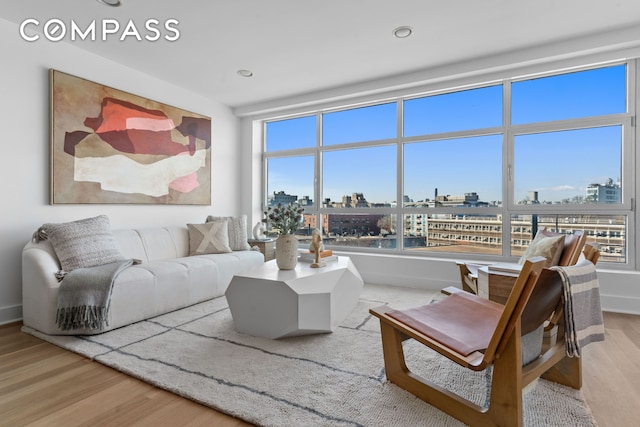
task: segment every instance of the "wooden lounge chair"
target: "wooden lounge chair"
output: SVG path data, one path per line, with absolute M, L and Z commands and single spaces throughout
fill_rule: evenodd
M 470 426 L 523 426 L 523 388 L 541 375 L 550 380 L 576 388 L 581 388 L 580 358 L 567 358 L 563 340 L 551 346 L 532 362 L 522 367 L 521 336 L 540 327 L 560 305 L 562 293 L 562 282 L 557 272 L 543 268 L 545 258 L 537 257 L 525 262 L 505 306 L 458 289 L 441 301 L 413 309 L 398 311 L 385 306 L 372 309 L 369 312 L 380 319 L 385 369 L 388 380 Z M 412 338 L 466 368 L 479 372 L 493 365 L 491 392 L 488 409 L 481 407 L 410 371 L 406 365 L 402 342 Z M 560 315 L 559 334 L 564 326 Z

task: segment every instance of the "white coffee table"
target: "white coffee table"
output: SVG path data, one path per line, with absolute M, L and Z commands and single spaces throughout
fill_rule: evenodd
M 234 276 L 225 294 L 228 301 L 236 331 L 251 335 L 273 339 L 292 336 L 332 332 L 356 306 L 364 282 L 350 258 L 341 256 L 337 261 L 329 262 L 323 268 L 311 268 L 309 263 L 299 262 L 294 270 L 279 270 L 275 260 L 267 262 L 257 268 L 238 275 Z

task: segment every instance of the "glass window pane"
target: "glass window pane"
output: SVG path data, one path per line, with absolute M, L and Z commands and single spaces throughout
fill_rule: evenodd
M 408 137 L 429 134 L 502 126 L 502 85 L 449 93 L 408 100 L 404 101 L 404 135 Z
M 500 206 L 502 198 L 502 135 L 485 136 L 404 144 L 404 207 L 439 207 L 443 206 L 468 207 Z
M 516 136 L 514 143 L 514 198 L 516 204 L 595 203 L 622 203 L 622 191 L 620 180 L 622 169 L 622 126 L 617 126 L 523 135 Z
M 350 247 L 360 247 L 384 249 L 396 249 L 396 215 L 390 214 L 324 214 L 322 217 L 323 229 L 323 243 L 327 246 Z
M 618 66 L 565 74 L 512 83 L 512 124 L 520 124 L 556 120 L 570 119 L 620 113 L 626 112 L 626 65 Z
M 266 149 L 268 152 L 280 150 L 314 147 L 316 144 L 316 115 L 265 123 L 266 124 L 266 133 L 265 137 L 266 143 Z
M 406 250 L 415 251 L 448 252 L 475 254 L 485 254 L 500 255 L 502 251 L 502 220 L 500 215 L 475 215 L 431 214 L 416 213 L 404 215 L 404 246 Z
M 323 207 L 389 207 L 396 199 L 397 166 L 395 146 L 379 146 L 375 147 L 331 151 L 323 152 Z
M 396 137 L 397 131 L 397 111 L 396 102 L 359 108 L 329 113 L 323 115 L 323 145 L 329 145 L 346 143 L 387 139 Z
M 625 215 L 558 214 L 554 215 L 546 214 L 536 215 L 511 215 L 511 255 L 520 257 L 524 252 L 538 230 L 545 228 L 551 231 L 567 234 L 571 234 L 577 230 L 584 230 L 587 235 L 586 242 L 598 242 L 601 253 L 598 263 L 603 262 L 626 263 L 627 259 L 626 249 L 627 219 Z
M 307 244 L 309 244 L 311 240 L 312 232 L 317 228 L 319 229 L 324 233 L 322 224 L 317 224 L 317 215 L 308 213 L 303 213 L 303 225 L 301 230 L 297 233 L 299 241 L 303 241 Z
M 314 156 L 298 156 L 296 157 L 276 158 L 268 159 L 267 168 L 268 173 L 267 180 L 267 204 L 275 206 L 279 203 L 286 205 L 290 203 L 297 203 L 303 207 L 312 205 L 314 190 Z

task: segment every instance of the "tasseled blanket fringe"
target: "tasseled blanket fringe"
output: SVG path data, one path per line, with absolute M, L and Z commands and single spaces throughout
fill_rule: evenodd
M 48 239 L 48 236 L 46 230 L 44 226 L 41 226 L 34 232 L 32 236 L 32 240 L 35 244 L 40 242 Z
M 64 330 L 83 329 L 102 330 L 108 326 L 107 313 L 108 311 L 106 307 L 88 306 L 78 306 L 74 307 L 58 308 L 56 316 L 56 322 L 60 329 Z

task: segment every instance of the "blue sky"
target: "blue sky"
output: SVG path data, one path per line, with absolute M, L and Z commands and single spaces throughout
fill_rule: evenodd
M 522 200 L 530 190 L 538 190 L 540 200 L 557 201 L 578 195 L 584 197 L 586 186 L 591 183 L 604 183 L 609 177 L 616 181 L 621 177 L 621 126 L 515 136 L 514 147 L 514 184 L 515 200 Z M 404 145 L 404 194 L 415 200 L 433 197 L 436 187 L 439 194 L 461 195 L 468 192 L 477 192 L 483 201 L 502 200 L 502 134 L 424 142 L 418 140 Z M 511 122 L 516 125 L 621 113 L 626 111 L 626 69 L 622 65 L 611 67 L 512 83 Z M 404 101 L 404 123 L 401 132 L 408 137 L 457 131 L 500 127 L 502 122 L 502 85 L 488 87 Z M 326 151 L 323 158 L 323 195 L 335 201 L 355 192 L 363 193 L 369 202 L 390 202 L 396 200 L 397 145 Z M 373 140 L 394 140 L 398 133 L 396 102 L 323 115 L 323 146 Z M 313 156 L 269 160 L 269 192 L 283 190 L 290 194 L 313 197 Z M 267 124 L 267 151 L 316 146 L 316 116 L 301 117 Z

